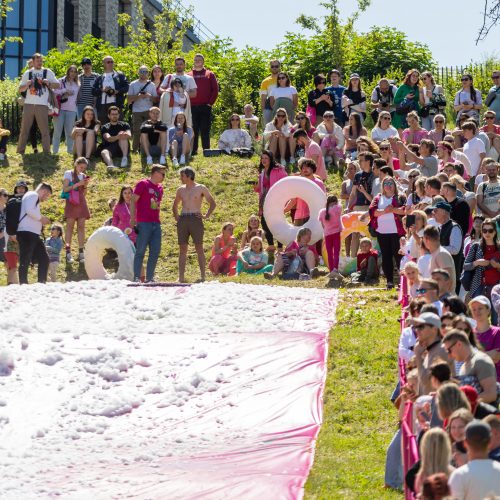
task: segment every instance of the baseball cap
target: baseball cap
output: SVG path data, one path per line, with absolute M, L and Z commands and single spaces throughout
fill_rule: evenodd
M 431 208 L 436 209 L 443 209 L 449 212 L 451 212 L 451 205 L 448 203 L 444 201 L 439 201 Z
M 15 187 L 23 187 L 28 188 L 28 186 L 27 182 L 23 180 L 20 180 L 16 182 Z
M 360 77 L 358 73 L 353 73 L 350 75 L 350 79 L 351 79 L 355 78 L 360 79 Z
M 81 65 L 89 64 L 92 65 L 92 62 L 90 58 L 86 57 L 84 57 L 81 62 Z
M 431 313 L 422 313 L 417 317 L 413 318 L 407 322 L 411 325 L 430 325 L 441 329 L 441 321 L 438 315 Z
M 484 305 L 489 309 L 491 310 L 491 303 L 489 299 L 485 296 L 484 295 L 480 295 L 473 298 L 469 301 L 469 305 L 473 303 L 473 302 L 477 302 Z

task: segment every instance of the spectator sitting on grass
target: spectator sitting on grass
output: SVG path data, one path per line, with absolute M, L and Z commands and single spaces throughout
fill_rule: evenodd
M 363 283 L 366 285 L 371 285 L 376 283 L 379 277 L 378 258 L 378 254 L 377 250 L 373 249 L 371 238 L 366 237 L 361 239 L 360 246 L 357 256 L 357 268 L 356 273 L 353 273 L 352 278 L 352 283 Z
M 160 109 L 157 107 L 151 107 L 149 110 L 149 119 L 143 122 L 140 128 L 140 143 L 142 148 L 142 152 L 146 155 L 146 161 L 147 165 L 153 165 L 153 156 L 159 157 L 159 165 L 166 165 L 167 137 L 167 125 L 160 120 Z
M 238 253 L 238 258 L 236 270 L 237 274 L 245 273 L 254 274 L 260 274 L 273 271 L 273 266 L 268 263 L 268 254 L 264 251 L 262 238 L 258 236 L 253 236 L 250 241 L 250 247 L 243 250 Z
M 264 231 L 260 227 L 260 218 L 256 215 L 251 215 L 248 221 L 247 225 L 247 229 L 242 233 L 240 248 L 243 249 L 250 246 L 251 239 L 255 236 L 262 238 L 264 237 Z
M 227 222 L 222 227 L 221 233 L 215 238 L 212 250 L 212 256 L 208 266 L 214 276 L 221 274 L 225 275 L 229 273 L 233 264 L 235 264 L 237 247 L 236 239 L 233 235 L 234 229 L 234 223 Z
M 241 128 L 241 117 L 236 113 L 232 113 L 228 122 L 228 127 L 221 135 L 218 142 L 218 148 L 229 154 L 234 149 L 239 149 L 244 148 L 248 149 L 252 148 L 252 140 L 250 135 L 247 130 Z
M 119 108 L 115 106 L 110 106 L 108 112 L 109 122 L 101 127 L 101 131 L 103 142 L 99 149 L 100 154 L 108 169 L 117 169 L 113 164 L 113 157 L 122 157 L 120 167 L 124 168 L 128 167 L 129 142 L 131 137 L 131 132 L 129 124 L 123 121 L 119 121 L 120 112 Z
M 272 279 L 278 275 L 283 270 L 283 279 L 299 279 L 299 277 L 304 275 L 314 279 L 320 275 L 317 266 L 319 259 L 315 246 L 309 244 L 311 239 L 312 233 L 309 228 L 300 228 L 297 234 L 296 240 L 288 245 L 284 252 L 277 252 L 273 271 L 264 273 L 265 279 Z

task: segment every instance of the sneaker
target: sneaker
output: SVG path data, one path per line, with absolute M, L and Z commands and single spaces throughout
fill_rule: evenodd
M 159 161 L 160 164 L 162 165 L 166 165 L 167 162 L 165 156 L 163 155 L 161 155 Z
M 388 282 L 386 288 L 388 290 L 392 289 L 394 288 L 394 284 L 392 282 Z
M 303 273 L 299 274 L 299 281 L 304 281 L 311 280 L 312 278 L 312 276 L 306 273 Z
M 121 161 L 120 168 L 127 168 L 128 166 L 128 161 L 127 157 L 123 157 Z
M 79 253 L 79 257 L 78 259 L 80 263 L 83 263 L 85 259 L 84 254 L 85 253 L 81 252 Z
M 180 165 L 185 165 L 186 163 L 186 159 L 184 154 L 183 153 L 180 157 L 180 162 L 179 160 Z
M 5 159 L 5 155 L 4 153 L 0 153 L 0 161 L 4 161 Z
M 175 156 L 173 160 L 173 165 L 174 167 L 178 167 L 179 165 L 178 159 Z
M 268 280 L 272 280 L 274 277 L 273 273 L 268 272 L 264 272 L 263 274 L 264 278 Z
M 119 170 L 119 168 L 118 167 L 113 165 L 109 165 L 108 167 L 107 165 L 107 171 L 109 172 L 113 172 L 117 170 Z
M 285 158 L 281 158 L 280 163 L 282 166 L 286 166 L 287 162 L 286 164 L 286 160 Z
M 318 278 L 320 276 L 320 272 L 318 268 L 316 267 L 314 267 L 310 272 L 310 278 L 313 279 Z
M 146 159 L 146 163 L 147 165 L 151 165 L 153 164 L 153 160 L 152 156 L 147 156 Z M 123 164 L 123 159 L 122 162 Z
M 72 257 L 71 253 L 67 252 L 69 253 L 66 253 L 66 262 L 69 263 L 73 263 L 74 261 L 73 257 Z
M 289 163 L 291 164 L 289 165 L 293 165 L 291 166 L 295 165 L 296 162 L 295 157 L 292 156 L 290 159 Z

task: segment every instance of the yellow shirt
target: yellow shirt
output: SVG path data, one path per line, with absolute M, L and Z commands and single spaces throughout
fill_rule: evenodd
M 267 77 L 262 81 L 260 91 L 260 95 L 264 95 L 269 96 L 269 91 L 273 88 L 277 86 L 277 75 L 275 76 L 271 75 Z

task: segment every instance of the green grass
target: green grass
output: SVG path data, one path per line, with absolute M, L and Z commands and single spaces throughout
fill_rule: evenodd
M 325 393 L 324 423 L 318 441 L 315 462 L 306 487 L 306 497 L 312 499 L 351 498 L 399 498 L 396 494 L 382 490 L 385 450 L 395 429 L 397 417 L 388 400 L 396 377 L 396 348 L 398 333 L 398 308 L 394 301 L 394 293 L 377 290 L 369 291 L 341 290 L 337 324 L 332 330 L 330 337 L 329 371 Z M 252 188 L 257 176 L 258 159 L 236 159 L 231 157 L 205 158 L 197 155 L 191 163 L 197 172 L 197 181 L 206 184 L 215 197 L 217 206 L 212 218 L 206 223 L 205 248 L 208 257 L 213 239 L 218 234 L 223 223 L 229 220 L 236 224 L 235 234 L 239 238 L 245 227 L 249 216 L 258 211 L 258 199 Z M 8 159 L 0 169 L 0 186 L 11 192 L 16 181 L 22 177 L 34 185 L 43 180 L 52 184 L 55 194 L 43 207 L 42 211 L 54 221 L 63 222 L 64 201 L 59 199 L 63 171 L 72 167 L 72 157 L 64 153 L 58 156 L 28 155 L 23 158 L 15 154 L 15 146 L 9 146 Z M 107 206 L 108 197 L 117 197 L 122 184 L 133 185 L 146 174 L 137 155 L 133 155 L 132 169 L 109 175 L 101 161 L 91 166 L 88 173 L 92 177 L 87 198 L 92 217 L 87 225 L 87 237 L 110 216 Z M 164 182 L 165 194 L 161 209 L 163 233 L 162 251 L 157 270 L 159 280 L 175 280 L 177 276 L 177 252 L 176 233 L 171 212 L 171 204 L 179 181 L 177 172 L 170 165 Z M 61 264 L 58 277 L 61 281 L 87 279 L 83 267 L 76 263 L 69 265 Z M 325 278 L 305 282 L 276 280 L 272 283 L 288 286 L 325 287 Z M 266 283 L 262 276 L 243 275 L 235 278 L 221 278 L 220 281 L 261 284 Z M 186 279 L 193 281 L 199 277 L 196 257 L 193 250 L 189 255 Z M 329 191 L 339 194 L 341 179 L 338 174 L 330 174 L 327 183 Z M 76 239 L 73 240 L 73 253 L 76 253 Z M 35 282 L 35 275 L 31 272 L 30 281 Z
M 396 429 L 397 413 L 389 399 L 397 377 L 396 349 L 399 333 L 398 308 L 395 304 L 395 293 L 378 290 L 369 291 L 343 290 L 337 311 L 337 323 L 330 333 L 328 365 L 328 373 L 324 397 L 324 420 L 318 439 L 314 465 L 306 485 L 306 499 L 402 498 L 398 492 L 384 490 L 384 475 L 385 451 Z

